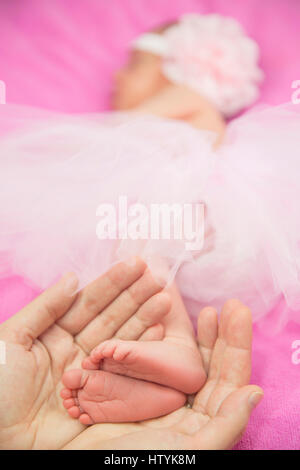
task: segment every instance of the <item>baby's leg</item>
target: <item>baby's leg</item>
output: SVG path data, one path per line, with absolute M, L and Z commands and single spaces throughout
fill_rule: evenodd
M 190 347 L 200 358 L 200 354 L 198 348 L 194 329 L 180 294 L 175 284 L 172 285 L 172 286 L 166 289 L 170 296 L 172 301 L 172 305 L 169 312 L 162 321 L 164 328 L 165 335 L 164 337 L 164 341 L 184 345 Z
M 170 387 L 185 393 L 190 394 L 197 392 L 203 384 L 206 378 L 201 358 L 196 342 L 193 328 L 180 296 L 175 287 L 171 287 L 170 292 L 172 296 L 173 306 L 170 312 L 163 321 L 165 332 L 165 337 L 163 341 L 149 341 L 145 342 L 110 340 L 100 344 L 82 364 L 85 369 L 101 369 L 110 372 L 153 382 Z
M 185 395 L 177 391 L 155 384 L 101 371 L 93 371 L 73 370 L 64 374 L 63 381 L 66 388 L 61 391 L 61 395 L 64 400 L 63 404 L 71 417 L 79 419 L 82 424 L 89 425 L 96 423 L 115 422 L 131 422 L 144 420 L 153 418 L 168 414 L 184 405 L 186 401 Z

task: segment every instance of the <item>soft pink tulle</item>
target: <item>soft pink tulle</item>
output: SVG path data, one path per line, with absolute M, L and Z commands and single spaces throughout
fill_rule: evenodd
M 117 113 L 76 115 L 71 116 L 8 105 L 0 108 L 1 200 L 0 216 L 2 223 L 0 234 L 1 278 L 16 274 L 24 277 L 40 288 L 47 287 L 66 271 L 76 272 L 83 287 L 118 260 L 133 254 L 142 256 L 149 264 L 158 258 L 164 258 L 169 265 L 171 280 L 174 276 L 185 300 L 196 303 L 197 309 L 208 304 L 219 308 L 227 298 L 237 297 L 251 307 L 255 319 L 265 315 L 283 300 L 278 327 L 299 316 L 293 313 L 300 309 L 300 252 L 299 248 L 300 220 L 298 206 L 300 195 L 300 106 L 292 105 L 257 109 L 234 121 L 228 128 L 224 144 L 215 152 L 211 147 L 212 135 L 196 130 L 186 124 L 147 116 Z M 100 240 L 96 234 L 97 220 L 96 212 L 99 204 L 111 204 L 118 208 L 119 196 L 126 196 L 129 203 L 142 203 L 148 207 L 152 203 L 204 203 L 206 207 L 206 235 L 203 250 L 198 253 L 187 251 L 183 240 L 150 240 L 146 242 L 127 240 Z

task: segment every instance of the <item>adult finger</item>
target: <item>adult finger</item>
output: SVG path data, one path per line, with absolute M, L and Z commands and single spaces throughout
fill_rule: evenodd
M 164 327 L 161 323 L 157 323 L 159 324 L 154 325 L 146 330 L 141 336 L 138 340 L 141 341 L 160 341 L 164 339 L 165 333 Z
M 86 287 L 78 294 L 77 298 L 69 312 L 60 320 L 59 325 L 73 336 L 79 333 L 125 290 L 140 278 L 146 270 L 146 264 L 139 258 L 133 258 L 126 263 L 122 262 L 114 266 L 107 272 Z
M 220 404 L 228 394 L 232 392 L 235 388 L 248 384 L 250 376 L 251 366 L 252 321 L 251 311 L 235 298 L 226 302 L 222 310 L 219 324 L 218 337 L 211 358 L 207 382 L 195 399 L 194 406 L 200 409 L 204 409 L 211 415 L 215 414 Z
M 211 359 L 214 347 L 217 339 L 218 333 L 218 317 L 217 312 L 214 308 L 210 307 L 205 307 L 200 313 L 198 319 L 198 340 L 199 348 L 203 361 L 203 363 L 206 373 L 208 373 Z
M 0 327 L 5 331 L 6 338 L 12 341 L 21 344 L 25 347 L 30 349 L 33 341 L 43 333 L 59 319 L 63 317 L 73 304 L 76 298 L 73 294 L 76 289 L 78 281 L 74 273 L 70 273 L 62 277 L 60 281 L 45 291 L 38 297 Z
M 263 392 L 260 387 L 254 385 L 250 385 L 241 388 L 230 394 L 224 401 L 218 411 L 217 415 L 206 423 L 202 428 L 187 440 L 187 449 L 223 450 L 231 449 L 241 438 L 245 430 L 253 410 L 259 403 L 263 397 Z
M 76 341 L 83 350 L 89 354 L 92 349 L 105 340 L 113 338 L 125 323 L 134 315 L 138 312 L 144 303 L 154 295 L 162 290 L 162 286 L 158 284 L 149 270 L 146 270 L 142 277 L 126 289 L 107 307 L 82 330 L 75 338 Z
M 125 340 L 137 340 L 145 333 L 148 328 L 162 320 L 169 312 L 171 308 L 171 300 L 170 295 L 166 292 L 162 292 L 153 296 L 140 307 L 134 316 L 131 317 L 120 329 L 114 337 Z M 148 338 L 150 333 L 148 331 Z

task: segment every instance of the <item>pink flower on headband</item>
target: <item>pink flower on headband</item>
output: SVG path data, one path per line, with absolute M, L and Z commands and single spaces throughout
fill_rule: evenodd
M 263 73 L 257 64 L 259 55 L 258 45 L 246 35 L 237 21 L 217 15 L 183 15 L 179 23 L 166 30 L 164 37 L 166 44 L 166 52 L 163 58 L 163 72 L 170 81 L 191 87 L 212 102 L 225 116 L 230 117 L 251 104 L 258 98 L 258 85 L 263 78 Z

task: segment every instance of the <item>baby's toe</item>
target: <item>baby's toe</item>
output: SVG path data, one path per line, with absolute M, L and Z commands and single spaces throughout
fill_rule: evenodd
M 78 419 L 80 417 L 81 413 L 81 411 L 79 407 L 77 406 L 72 406 L 72 407 L 68 409 L 68 412 L 71 418 L 72 417 L 74 419 Z
M 82 368 L 88 370 L 98 370 L 99 368 L 99 362 L 95 362 L 97 361 L 91 359 L 91 357 L 86 357 L 88 358 L 83 359 L 82 364 Z
M 116 346 L 112 356 L 115 361 L 121 361 L 125 360 L 128 355 L 131 351 L 131 347 L 125 342 L 120 342 L 117 347 Z
M 63 406 L 68 410 L 74 406 L 76 406 L 77 405 L 74 398 L 68 398 L 63 401 Z
M 79 369 L 77 370 L 72 370 L 65 372 L 63 376 L 62 381 L 65 387 L 72 390 L 77 389 L 79 389 L 83 387 L 85 382 L 83 372 L 83 371 Z
M 114 340 L 109 340 L 104 342 L 97 347 L 93 350 L 90 357 L 92 362 L 98 362 L 102 359 L 104 358 L 108 358 L 112 357 L 116 348 L 118 344 L 118 342 Z
M 84 413 L 79 417 L 79 421 L 83 424 L 89 426 L 87 425 L 91 425 L 95 423 L 94 422 L 90 417 L 88 414 Z
M 72 395 L 72 391 L 70 389 L 66 388 L 65 388 L 61 390 L 60 395 L 61 398 L 66 399 L 70 398 L 74 395 Z

